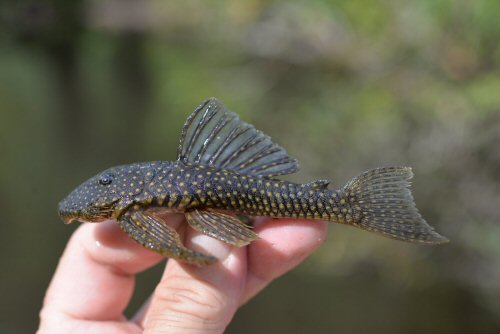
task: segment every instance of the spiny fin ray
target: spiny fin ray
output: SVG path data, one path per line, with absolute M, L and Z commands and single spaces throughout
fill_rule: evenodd
M 203 164 L 235 171 L 245 174 L 266 177 L 271 177 L 294 173 L 300 169 L 297 160 L 290 157 L 282 147 L 272 142 L 270 138 L 248 123 L 241 121 L 237 115 L 229 110 L 217 99 L 212 98 L 205 101 L 193 111 L 187 120 L 183 128 L 178 149 L 178 160 L 199 164 Z

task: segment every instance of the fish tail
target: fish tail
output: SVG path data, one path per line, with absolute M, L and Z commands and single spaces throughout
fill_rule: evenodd
M 352 214 L 343 221 L 348 224 L 392 238 L 399 240 L 420 243 L 437 244 L 450 241 L 439 234 L 422 218 L 415 205 L 412 194 L 409 188 L 410 184 L 409 180 L 414 176 L 410 167 L 388 167 L 370 170 L 354 178 L 345 185 L 341 193 L 342 202 L 348 205 Z

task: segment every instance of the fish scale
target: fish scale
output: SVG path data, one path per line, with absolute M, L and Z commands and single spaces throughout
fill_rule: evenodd
M 213 98 L 205 101 L 190 114 L 182 130 L 176 161 L 159 161 L 136 163 L 109 168 L 86 181 L 70 193 L 59 205 L 59 214 L 67 224 L 74 221 L 99 222 L 109 219 L 115 219 L 122 230 L 138 243 L 167 257 L 197 265 L 206 265 L 218 261 L 212 256 L 193 251 L 183 245 L 178 234 L 156 213 L 183 212 L 189 226 L 200 232 L 240 248 L 259 238 L 257 234 L 241 220 L 241 216 L 265 216 L 273 218 L 296 218 L 319 219 L 353 226 L 402 241 L 432 244 L 447 242 L 446 238 L 437 233 L 422 217 L 416 207 L 409 189 L 409 181 L 413 175 L 410 167 L 385 167 L 372 169 L 355 177 L 340 189 L 329 189 L 329 180 L 318 180 L 303 184 L 279 180 L 279 176 L 293 173 L 299 170 L 298 162 L 289 156 L 284 149 L 251 125 L 242 121 L 219 101 Z

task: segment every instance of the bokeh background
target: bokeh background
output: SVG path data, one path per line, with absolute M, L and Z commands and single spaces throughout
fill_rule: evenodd
M 301 162 L 302 171 L 288 179 L 304 182 L 317 178 L 331 178 L 336 187 L 368 168 L 386 165 L 411 165 L 416 173 L 413 192 L 424 218 L 453 241 L 447 246 L 432 247 L 407 245 L 344 226 L 331 226 L 327 243 L 300 267 L 280 279 L 238 312 L 227 333 L 500 333 L 500 225 L 500 2 L 491 0 L 426 0 L 200 1 L 77 0 L 19 1 L 0 2 L 0 292 L 0 333 L 29 333 L 35 330 L 44 293 L 65 244 L 76 226 L 64 226 L 56 215 L 57 202 L 84 179 L 109 166 L 144 160 L 174 159 L 181 125 L 192 109 L 209 95 L 218 97 L 243 118 L 269 134 Z M 141 274 L 129 315 L 153 289 L 163 265 Z

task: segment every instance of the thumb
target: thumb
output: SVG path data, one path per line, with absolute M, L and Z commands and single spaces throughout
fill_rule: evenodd
M 143 324 L 146 333 L 223 333 L 237 309 L 241 301 L 245 285 L 246 273 L 246 252 L 244 248 L 236 248 L 190 229 L 188 229 L 186 237 L 186 246 L 191 249 L 215 256 L 219 259 L 218 263 L 204 267 L 197 267 L 172 260 L 169 260 L 163 276 L 152 297 L 150 306 L 146 312 Z

